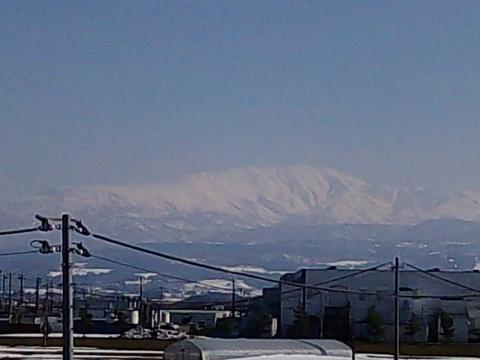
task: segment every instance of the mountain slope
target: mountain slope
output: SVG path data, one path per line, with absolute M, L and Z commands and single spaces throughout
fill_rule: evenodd
M 338 224 L 342 223 L 363 224 L 375 223 L 386 224 L 410 224 L 438 218 L 455 218 L 467 220 L 480 220 L 480 193 L 464 192 L 453 194 L 442 194 L 419 189 L 374 187 L 361 180 L 335 170 L 314 168 L 304 165 L 297 165 L 283 168 L 247 168 L 191 175 L 176 183 L 139 185 L 77 187 L 53 194 L 39 196 L 24 202 L 5 205 L 0 220 L 0 225 L 9 222 L 20 213 L 27 219 L 33 213 L 58 214 L 65 211 L 89 221 L 105 231 L 122 232 L 139 238 L 159 234 L 176 239 L 192 238 L 192 233 L 199 232 L 207 237 L 211 232 L 266 227 L 281 223 L 288 224 Z

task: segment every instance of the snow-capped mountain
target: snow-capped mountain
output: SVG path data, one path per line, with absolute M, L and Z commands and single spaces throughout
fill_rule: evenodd
M 34 213 L 55 214 L 67 212 L 93 223 L 104 231 L 125 232 L 140 238 L 145 235 L 158 234 L 159 230 L 164 235 L 177 237 L 194 232 L 224 231 L 267 227 L 279 224 L 408 224 L 414 224 L 431 219 L 452 218 L 475 221 L 480 219 L 480 192 L 463 192 L 451 194 L 438 193 L 416 188 L 401 188 L 375 187 L 362 180 L 331 169 L 310 167 L 304 164 L 282 168 L 246 168 L 191 175 L 175 183 L 80 187 L 68 189 L 52 194 L 40 195 L 22 202 L 3 204 L 3 211 L 0 210 L 0 224 L 7 224 L 19 217 L 13 214 L 23 214 L 22 218 L 29 217 Z
M 331 169 L 318 169 L 303 165 L 283 168 L 249 168 L 191 175 L 175 183 L 162 184 L 76 187 L 0 205 L 0 229 L 22 227 L 31 223 L 35 213 L 56 216 L 64 212 L 81 219 L 90 230 L 119 238 L 128 242 L 147 243 L 150 248 L 220 266 L 257 272 L 262 271 L 273 277 L 286 270 L 294 270 L 300 267 L 321 267 L 330 264 L 345 266 L 383 262 L 397 255 L 406 261 L 426 267 L 438 267 L 452 269 L 472 269 L 480 265 L 480 192 L 441 193 L 417 188 L 397 188 L 373 186 L 362 180 Z M 84 241 L 91 252 L 144 266 L 148 269 L 203 279 L 211 278 L 211 272 L 197 270 L 192 273 L 191 268 L 117 248 L 74 234 L 74 241 Z M 26 261 L 21 257 L 5 258 L 4 267 L 44 273 L 58 270 L 58 259 L 54 256 L 39 256 L 35 254 Z M 132 279 L 131 270 L 115 267 L 110 274 L 94 275 L 89 271 L 89 281 L 97 281 L 122 284 Z M 32 237 L 28 234 L 23 236 L 2 237 L 1 249 L 26 250 Z M 109 269 L 111 265 L 90 258 L 88 269 Z M 60 234 L 38 234 L 56 243 Z

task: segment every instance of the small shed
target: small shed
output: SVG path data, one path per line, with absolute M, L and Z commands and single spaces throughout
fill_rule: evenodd
M 316 356 L 320 359 L 334 356 L 339 358 L 339 360 L 347 358 L 352 359 L 352 351 L 350 347 L 343 343 L 335 340 L 306 339 L 304 340 L 300 339 L 296 340 L 290 339 L 222 339 L 210 338 L 208 339 L 190 339 L 181 341 L 173 344 L 166 348 L 165 353 L 165 360 L 225 360 L 263 356 L 290 356 L 298 358 L 298 356 Z

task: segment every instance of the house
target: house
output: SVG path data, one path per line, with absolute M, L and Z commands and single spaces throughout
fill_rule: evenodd
M 152 308 L 150 316 L 151 320 L 150 326 L 154 329 L 159 327 L 161 324 L 170 323 L 178 325 L 189 325 L 194 327 L 197 329 L 203 329 L 207 328 L 211 329 L 215 328 L 219 319 L 231 317 L 232 313 L 231 311 L 223 310 L 208 310 L 186 309 L 158 309 Z

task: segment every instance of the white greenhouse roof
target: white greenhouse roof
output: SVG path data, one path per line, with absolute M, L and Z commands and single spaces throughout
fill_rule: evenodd
M 256 357 L 261 356 L 294 356 L 301 355 L 316 356 L 326 360 L 332 356 L 339 357 L 346 357 L 351 358 L 352 352 L 350 348 L 345 344 L 335 340 L 330 340 L 308 339 L 304 340 L 276 339 L 191 339 L 182 341 L 171 345 L 165 351 L 165 360 L 175 360 L 178 358 L 212 360 L 224 360 Z M 187 353 L 189 356 L 183 358 Z M 182 357 L 177 356 L 182 353 Z

